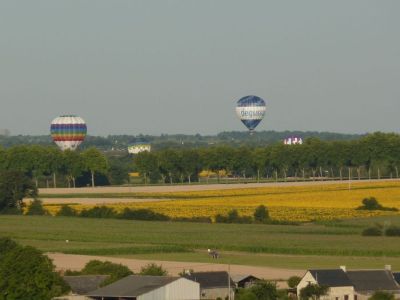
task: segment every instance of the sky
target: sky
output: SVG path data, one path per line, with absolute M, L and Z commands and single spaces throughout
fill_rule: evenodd
M 90 135 L 127 134 L 215 134 L 222 131 L 246 130 L 234 112 L 237 100 L 246 95 L 257 95 L 267 101 L 267 114 L 256 130 L 295 130 L 328 131 L 347 133 L 384 132 L 400 132 L 400 1 L 395 0 L 277 1 L 197 0 L 169 1 L 99 0 L 29 1 L 2 0 L 0 4 L 0 128 L 8 128 L 12 134 L 48 134 L 50 121 L 60 114 L 77 114 L 86 120 Z

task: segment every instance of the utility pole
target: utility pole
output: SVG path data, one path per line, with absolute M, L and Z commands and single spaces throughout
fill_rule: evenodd
M 228 265 L 228 300 L 232 300 L 231 297 L 231 286 L 230 271 L 230 262 Z

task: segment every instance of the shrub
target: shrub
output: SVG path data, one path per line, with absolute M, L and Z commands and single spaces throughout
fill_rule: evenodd
M 376 210 L 393 211 L 398 211 L 398 209 L 396 208 L 392 208 L 384 207 L 380 204 L 378 202 L 376 198 L 375 197 L 371 197 L 369 198 L 365 198 L 362 200 L 362 204 L 364 204 L 356 209 L 361 210 Z
M 377 226 L 372 226 L 374 227 L 369 227 L 363 230 L 362 233 L 363 236 L 382 236 L 383 232 L 382 233 L 382 229 Z
M 26 213 L 26 215 L 46 215 L 48 214 L 47 210 L 44 209 L 42 203 L 42 201 L 38 199 L 34 199 L 28 207 L 28 209 Z
M 390 293 L 391 292 L 381 291 L 377 291 L 368 299 L 371 300 L 395 300 L 395 298 L 394 294 Z
M 269 220 L 269 213 L 265 205 L 259 205 L 255 210 L 254 214 L 253 214 L 255 222 L 264 223 L 268 220 Z
M 173 219 L 173 221 L 182 222 L 187 222 L 204 223 L 212 223 L 212 219 L 209 217 L 204 217 L 198 216 L 200 217 L 177 217 Z
M 80 214 L 79 215 L 80 217 L 97 218 L 113 218 L 117 217 L 117 215 L 116 211 L 112 208 L 105 206 L 95 206 L 95 207 L 85 210 L 87 209 L 82 210 Z
M 247 216 L 239 216 L 238 210 L 234 209 L 230 211 L 229 211 L 227 216 L 224 216 L 220 214 L 217 214 L 215 217 L 215 222 L 218 223 L 245 223 L 250 224 L 248 223 L 253 223 L 253 219 L 251 217 Z
M 57 213 L 56 216 L 77 216 L 77 211 L 73 208 L 66 204 L 63 204 L 60 209 Z
M 160 276 L 164 276 L 168 275 L 168 272 L 164 269 L 163 269 L 161 265 L 157 265 L 153 263 L 151 263 L 141 268 L 140 275 Z
M 400 236 L 400 227 L 392 225 L 393 226 L 388 227 L 385 231 L 385 235 L 388 236 Z
M 296 288 L 299 283 L 300 283 L 301 279 L 301 277 L 297 276 L 291 276 L 287 281 L 287 283 L 290 289 L 291 288 Z
M 107 261 L 91 260 L 86 264 L 84 268 L 81 272 L 82 275 L 110 275 L 110 277 L 102 283 L 102 287 L 103 286 L 107 285 L 120 279 L 133 274 L 133 272 L 127 267 L 121 264 L 118 264 Z
M 127 208 L 125 208 L 122 213 L 118 215 L 119 218 L 124 219 L 136 220 L 167 221 L 171 219 L 167 216 L 163 214 L 154 212 L 154 211 L 147 209 L 139 209 L 135 210 Z

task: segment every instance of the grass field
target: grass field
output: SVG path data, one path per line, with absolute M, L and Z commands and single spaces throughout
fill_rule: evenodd
M 365 219 L 311 223 L 299 226 L 277 225 L 206 224 L 165 222 L 146 222 L 105 219 L 88 219 L 73 217 L 57 217 L 0 216 L 0 235 L 11 237 L 24 244 L 37 247 L 43 251 L 99 255 L 182 261 L 211 262 L 206 253 L 206 248 L 217 248 L 223 253 L 220 263 L 226 263 L 262 266 L 273 266 L 283 268 L 336 267 L 343 264 L 355 268 L 376 268 L 390 263 L 395 269 L 400 269 L 400 238 L 392 237 L 364 237 L 360 235 L 362 229 L 375 223 L 400 225 L 400 216 L 377 217 Z
M 195 191 L 173 192 L 119 193 L 78 193 L 74 189 L 73 193 L 55 194 L 44 194 L 40 195 L 45 201 L 47 209 L 54 215 L 60 207 L 57 203 L 57 199 L 63 200 L 71 198 L 72 206 L 79 210 L 92 207 L 91 201 L 95 202 L 95 198 L 100 198 L 101 202 L 120 211 L 127 207 L 134 208 L 145 208 L 174 217 L 213 217 L 217 214 L 225 214 L 232 209 L 237 209 L 242 215 L 251 215 L 256 207 L 262 204 L 268 207 L 271 217 L 276 220 L 305 222 L 319 220 L 361 218 L 386 215 L 399 215 L 399 212 L 377 211 L 369 211 L 355 210 L 361 203 L 362 199 L 371 196 L 376 197 L 382 205 L 389 207 L 395 207 L 400 209 L 400 181 L 384 181 L 380 182 L 352 182 L 350 191 L 348 183 L 339 183 L 319 185 L 273 186 L 269 187 Z M 120 203 L 116 203 L 116 199 L 120 200 Z M 51 201 L 45 200 L 51 197 Z M 149 198 L 153 201 L 145 201 Z

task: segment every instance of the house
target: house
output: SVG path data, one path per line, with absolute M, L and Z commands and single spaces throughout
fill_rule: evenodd
M 229 291 L 231 295 L 231 299 L 234 299 L 235 285 L 234 281 L 229 276 L 228 272 L 222 271 L 218 271 L 214 272 L 193 272 L 183 275 L 183 277 L 196 282 L 200 283 L 200 299 L 215 299 L 219 298 L 224 299 L 229 296 Z
M 258 281 L 260 281 L 260 279 L 254 276 L 250 275 L 233 275 L 232 278 L 233 282 L 234 281 L 236 288 L 248 288 L 252 286 Z
M 161 299 L 166 300 L 199 300 L 200 296 L 200 287 L 199 283 L 180 277 L 158 276 L 149 276 L 131 275 L 111 284 L 91 292 L 86 295 L 91 299 L 100 300 L 157 300 Z
M 343 266 L 338 269 L 312 270 L 308 270 L 300 282 L 297 287 L 297 295 L 300 295 L 300 291 L 309 284 L 317 284 L 323 286 L 327 286 L 329 289 L 327 295 L 321 297 L 321 300 L 329 299 L 336 300 L 367 300 L 375 291 L 386 291 L 394 294 L 396 298 L 400 298 L 400 286 L 396 281 L 390 269 L 380 270 L 346 270 L 346 267 Z
M 67 283 L 71 290 L 69 294 L 64 296 L 53 298 L 53 300 L 85 300 L 90 299 L 84 295 L 99 288 L 104 281 L 109 278 L 109 275 L 81 275 L 77 276 L 63 276 L 64 281 Z
M 351 271 L 347 271 L 347 275 L 354 286 L 355 292 L 354 300 L 366 300 L 371 297 L 374 292 L 380 290 L 395 294 L 396 299 L 400 297 L 400 287 L 394 278 L 393 273 L 389 270 L 369 270 Z
M 400 272 L 394 272 L 392 273 L 394 278 L 399 285 L 400 285 Z
M 297 287 L 297 295 L 300 295 L 300 291 L 305 287 L 310 284 L 317 284 L 321 286 L 326 286 L 330 288 L 327 295 L 320 298 L 322 300 L 328 299 L 341 300 L 354 300 L 354 287 L 352 283 L 348 277 L 343 269 L 323 269 L 321 270 L 308 270 L 301 280 Z

